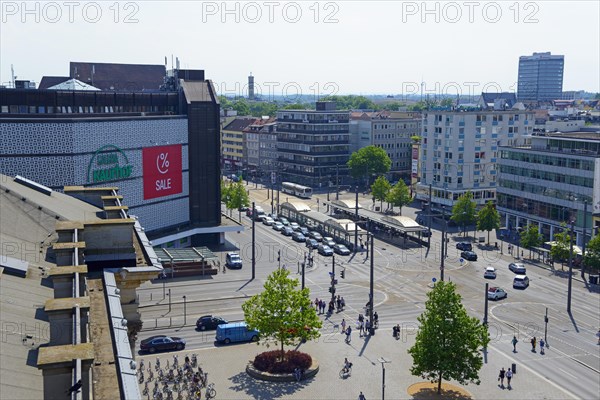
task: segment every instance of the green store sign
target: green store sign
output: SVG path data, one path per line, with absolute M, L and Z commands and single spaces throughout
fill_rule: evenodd
M 127 178 L 131 176 L 133 168 L 124 152 L 118 147 L 114 145 L 105 145 L 96 151 L 90 161 L 87 172 L 87 183 L 97 183 L 118 180 Z

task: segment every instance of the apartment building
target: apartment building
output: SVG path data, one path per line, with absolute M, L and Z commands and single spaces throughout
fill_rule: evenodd
M 261 174 L 266 172 L 275 170 L 277 167 L 277 134 L 275 118 L 264 117 L 255 121 L 244 129 L 244 133 L 246 153 L 245 164 L 250 171 L 257 171 Z
M 516 109 L 503 111 L 461 107 L 453 110 L 435 109 L 424 112 L 419 158 L 420 168 L 419 182 L 416 187 L 417 198 L 425 202 L 429 200 L 429 189 L 431 184 L 431 199 L 433 204 L 451 207 L 456 200 L 467 191 L 471 191 L 477 204 L 482 205 L 491 200 L 496 201 L 497 173 L 497 163 L 499 155 L 499 146 L 521 146 L 529 144 L 534 122 L 534 113 Z
M 222 166 L 225 171 L 237 171 L 242 169 L 244 164 L 244 129 L 257 120 L 251 117 L 237 117 L 222 128 L 221 133 L 222 161 Z
M 363 147 L 373 145 L 384 149 L 392 161 L 390 172 L 391 179 L 408 178 L 411 170 L 411 150 L 412 144 L 411 137 L 420 135 L 421 129 L 421 115 L 417 112 L 398 112 L 383 111 L 379 112 L 352 112 L 350 118 L 350 134 L 351 152 L 357 151 Z

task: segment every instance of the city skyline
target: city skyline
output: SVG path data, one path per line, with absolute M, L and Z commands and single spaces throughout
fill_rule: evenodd
M 206 69 L 219 93 L 227 95 L 245 95 L 248 74 L 255 75 L 256 92 L 264 97 L 281 96 L 344 94 L 421 94 L 473 95 L 498 91 L 516 92 L 519 57 L 545 51 L 565 56 L 564 90 L 600 91 L 599 6 L 596 2 L 566 2 L 429 2 L 426 8 L 419 2 L 363 2 L 344 1 L 311 3 L 295 2 L 226 2 L 178 2 L 78 3 L 34 3 L 2 2 L 1 84 L 11 81 L 11 64 L 18 78 L 39 82 L 43 76 L 67 76 L 70 61 L 114 63 L 164 64 L 166 59 L 169 68 L 177 56 L 182 68 Z M 579 33 L 581 44 L 576 45 L 572 35 L 557 35 L 556 18 L 561 20 L 561 32 L 571 31 Z

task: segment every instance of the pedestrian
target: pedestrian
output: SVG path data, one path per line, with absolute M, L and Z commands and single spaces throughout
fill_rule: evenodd
M 371 324 L 369 320 L 370 319 L 366 319 L 365 324 L 365 336 L 369 335 L 370 333 Z
M 347 344 L 350 344 L 351 340 L 351 333 L 352 331 L 351 326 L 348 326 L 347 330 L 346 331 L 346 338 L 345 340 Z
M 513 337 L 512 341 L 513 349 L 513 353 L 516 353 L 516 345 L 518 342 L 517 337 L 516 339 L 516 335 L 514 336 Z
M 507 387 L 509 390 L 512 389 L 511 386 L 511 381 L 513 374 L 512 369 L 510 368 L 508 368 L 507 372 L 506 370 Z
M 536 337 L 533 337 L 531 340 L 532 350 L 530 351 L 535 352 L 536 352 L 536 345 L 537 341 Z
M 359 321 L 358 323 L 359 333 L 359 337 L 362 337 L 363 335 L 364 330 L 364 326 L 362 321 Z
M 315 302 L 314 303 L 317 311 L 319 311 L 319 305 L 320 303 L 318 298 L 315 298 Z
M 498 381 L 502 382 L 501 383 L 500 387 L 503 388 L 504 388 L 504 380 L 506 372 L 504 368 L 502 367 L 499 373 Z
M 358 400 L 366 400 L 366 398 L 363 393 L 362 390 L 359 395 Z
M 343 297 L 341 297 L 341 303 L 342 311 L 345 307 L 345 301 Z
M 344 333 L 346 329 L 346 323 L 345 319 L 342 319 L 341 326 L 341 332 Z
M 544 350 L 545 342 L 543 338 L 541 338 L 540 341 L 540 354 L 543 355 L 545 354 Z
M 598 337 L 598 341 L 597 344 L 600 345 L 600 329 L 599 329 L 596 335 Z

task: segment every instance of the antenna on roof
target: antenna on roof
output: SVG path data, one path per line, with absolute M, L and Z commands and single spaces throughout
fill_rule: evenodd
M 168 67 L 168 63 L 167 56 L 165 56 L 165 66 L 166 70 Z
M 180 68 L 180 63 L 178 57 L 176 57 L 176 69 L 179 70 Z
M 14 74 L 14 68 L 12 63 L 11 66 L 11 74 L 12 88 L 15 88 L 15 82 L 16 76 Z

